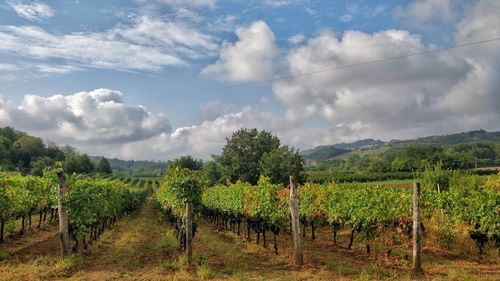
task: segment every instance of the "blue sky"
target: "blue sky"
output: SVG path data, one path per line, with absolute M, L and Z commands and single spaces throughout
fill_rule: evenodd
M 469 1 L 434 0 L 402 1 L 313 1 L 291 0 L 243 1 L 195 0 L 74 1 L 41 1 L 7 0 L 0 3 L 0 125 L 14 127 L 60 144 L 70 144 L 87 153 L 131 159 L 169 159 L 188 153 L 208 160 L 210 154 L 219 152 L 226 137 L 239 128 L 254 127 L 271 131 L 279 136 L 284 143 L 303 149 L 319 145 L 372 137 L 384 139 L 403 138 L 476 129 L 499 130 L 500 88 L 498 80 L 500 61 L 498 41 L 477 46 L 350 69 L 264 83 L 260 81 L 439 48 L 500 37 L 500 4 L 493 0 Z

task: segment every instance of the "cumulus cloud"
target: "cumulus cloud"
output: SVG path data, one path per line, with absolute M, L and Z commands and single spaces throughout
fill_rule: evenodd
M 203 74 L 223 80 L 232 81 L 255 81 L 270 78 L 273 74 L 273 62 L 278 50 L 275 44 L 275 35 L 264 21 L 255 21 L 247 27 L 243 27 L 236 29 L 236 34 L 239 40 L 234 43 L 224 42 L 220 48 L 219 55 L 219 59 L 213 64 L 209 65 L 202 70 Z
M 52 8 L 46 4 L 40 1 L 21 1 L 13 0 L 11 1 L 7 1 L 7 4 L 11 6 L 18 15 L 22 17 L 31 21 L 38 21 L 49 18 L 54 16 L 54 12 Z
M 236 111 L 236 106 L 232 104 L 221 102 L 223 101 L 217 100 L 215 101 L 210 101 L 203 105 L 200 109 L 200 116 L 201 116 L 203 120 L 213 120 L 219 117 Z
M 495 77 L 500 70 L 500 56 L 495 45 L 484 45 L 472 48 L 404 58 L 386 62 L 288 79 L 274 83 L 273 88 L 276 97 L 287 107 L 286 118 L 290 120 L 302 120 L 314 116 L 321 116 L 332 124 L 360 128 L 376 137 L 400 137 L 404 134 L 409 137 L 432 133 L 447 132 L 480 128 L 496 128 L 489 122 L 500 117 L 500 109 L 499 80 Z M 308 39 L 307 43 L 290 50 L 286 58 L 289 76 L 342 66 L 354 64 L 431 49 L 436 47 L 424 45 L 419 36 L 402 30 L 386 30 L 370 34 L 357 31 L 347 31 L 340 35 L 324 32 L 313 38 Z M 499 21 L 500 5 L 494 1 L 480 1 L 458 25 L 456 37 L 458 43 L 470 42 L 499 36 Z M 344 135 L 350 130 L 343 130 Z
M 268 130 L 276 133 L 285 131 L 290 128 L 291 124 L 269 112 L 264 112 L 255 107 L 245 107 L 241 112 L 230 113 L 220 116 L 213 120 L 205 121 L 198 125 L 177 128 L 171 134 L 163 133 L 147 140 L 130 143 L 124 146 L 120 154 L 127 158 L 136 158 L 140 157 L 153 158 L 158 155 L 162 155 L 168 158 L 177 157 L 181 155 L 188 154 L 206 159 L 210 159 L 210 154 L 219 153 L 226 142 L 225 138 L 230 137 L 232 133 L 242 128 L 255 128 Z
M 120 70 L 158 70 L 168 66 L 177 66 L 187 64 L 187 60 L 205 58 L 212 55 L 217 49 L 215 38 L 202 32 L 186 23 L 147 16 L 141 16 L 133 19 L 131 24 L 119 24 L 108 30 L 101 32 L 78 32 L 66 34 L 50 33 L 41 28 L 33 26 L 0 26 L 0 53 L 6 53 L 39 60 L 63 59 L 79 66 Z
M 55 141 L 73 144 L 118 144 L 131 141 L 146 139 L 163 132 L 168 132 L 172 129 L 167 119 L 161 115 L 151 113 L 141 106 L 126 106 L 122 99 L 122 93 L 107 89 L 97 89 L 89 92 L 79 92 L 68 96 L 58 95 L 44 97 L 33 95 L 26 95 L 19 105 L 15 106 L 4 100 L 0 104 L 1 115 L 0 126 L 12 126 L 17 129 L 24 130 L 49 138 Z

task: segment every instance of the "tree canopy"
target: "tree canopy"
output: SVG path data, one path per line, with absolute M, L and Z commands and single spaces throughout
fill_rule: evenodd
M 96 168 L 96 172 L 104 174 L 112 174 L 112 170 L 109 161 L 104 157 L 102 157 L 102 158 L 99 162 Z
M 223 148 L 221 155 L 213 156 L 216 163 L 220 165 L 223 179 L 235 182 L 239 180 L 255 185 L 258 181 L 261 175 L 267 175 L 273 183 L 286 183 L 285 179 L 291 173 L 298 175 L 302 174 L 303 166 L 303 160 L 297 151 L 290 149 L 286 146 L 281 147 L 279 138 L 267 131 L 259 131 L 256 129 L 240 129 L 232 134 L 231 138 L 226 138 L 227 143 Z
M 171 166 L 176 167 L 190 169 L 188 170 L 194 171 L 201 170 L 203 166 L 203 161 L 200 159 L 196 159 L 189 155 L 185 156 L 183 156 L 179 158 L 174 160 Z

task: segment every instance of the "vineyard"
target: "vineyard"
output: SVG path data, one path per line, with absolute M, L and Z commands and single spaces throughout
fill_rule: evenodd
M 411 278 L 411 266 L 407 263 L 412 237 L 412 190 L 405 188 L 390 188 L 379 184 L 338 183 L 306 183 L 298 186 L 298 213 L 305 254 L 304 267 L 300 269 L 294 267 L 290 259 L 293 251 L 290 209 L 290 188 L 279 184 L 272 184 L 267 177 L 262 177 L 255 186 L 241 181 L 208 187 L 198 172 L 178 168 L 170 170 L 161 181 L 146 179 L 67 175 L 64 182 L 68 190 L 63 200 L 68 216 L 72 250 L 77 255 L 59 260 L 59 248 L 49 249 L 50 243 L 44 249 L 47 255 L 57 257 L 52 263 L 41 262 L 40 250 L 27 261 L 34 259 L 33 270 L 49 270 L 50 275 L 38 274 L 46 279 L 76 276 L 83 269 L 83 279 L 91 278 L 96 270 L 108 278 L 125 278 L 122 272 L 135 272 L 148 280 L 165 280 L 177 276 L 181 280 L 213 279 L 252 280 L 261 274 L 276 280 L 298 277 L 304 279 L 329 280 L 331 276 L 350 279 L 368 275 L 370 279 Z M 430 169 L 417 176 L 421 186 L 421 214 L 424 246 L 438 243 L 438 248 L 450 254 L 461 244 L 475 245 L 468 259 L 478 260 L 475 264 L 491 271 L 480 279 L 494 280 L 499 272 L 496 264 L 498 260 L 500 224 L 500 175 L 482 177 L 464 172 Z M 9 244 L 12 239 L 29 242 L 45 231 L 53 233 L 58 216 L 58 189 L 62 180 L 52 171 L 46 171 L 43 177 L 26 176 L 4 173 L 0 176 L 0 220 L 2 227 L 2 239 Z M 15 261 L 23 255 L 21 251 L 11 257 L 1 255 L 0 272 L 10 279 L 26 279 L 25 262 Z M 435 265 L 428 260 L 436 254 L 424 251 L 424 269 L 433 275 Z M 186 257 L 181 253 L 192 243 L 192 258 Z M 107 264 L 106 274 L 99 264 Z M 185 215 L 192 211 L 192 221 Z M 254 259 L 252 255 L 260 256 L 265 260 Z M 268 266 L 266 272 L 256 269 Z M 70 263 L 60 270 L 61 263 Z M 286 268 L 278 270 L 278 263 Z M 55 235 L 51 239 L 57 241 L 59 236 Z M 389 269 L 398 263 L 398 269 Z M 138 271 L 143 267 L 151 270 Z
M 67 211 L 69 222 L 69 232 L 74 244 L 74 251 L 78 250 L 79 241 L 83 242 L 82 246 L 87 247 L 87 241 L 95 240 L 105 229 L 113 224 L 120 216 L 138 208 L 142 205 L 148 192 L 148 188 L 140 187 L 133 187 L 121 181 L 95 178 L 88 178 L 76 176 L 70 176 L 65 184 L 69 185 L 69 190 L 62 200 Z M 32 215 L 38 215 L 37 228 L 41 227 L 43 223 L 53 223 L 57 216 L 57 203 L 58 197 L 57 188 L 60 183 L 55 173 L 48 171 L 43 177 L 25 176 L 14 174 L 0 174 L 0 241 L 4 240 L 6 232 L 13 233 L 18 221 L 21 220 L 21 228 L 18 234 L 23 234 L 27 228 L 32 226 Z M 46 219 L 49 212 L 50 218 Z
M 307 183 L 299 188 L 299 212 L 304 236 L 309 226 L 311 233 L 311 237 L 315 240 L 315 227 L 329 225 L 332 230 L 332 239 L 335 244 L 338 232 L 347 227 L 351 233 L 348 248 L 352 247 L 354 236 L 358 235 L 366 242 L 366 251 L 370 254 L 370 240 L 384 236 L 388 255 L 392 251 L 391 246 L 398 240 L 403 241 L 407 238 L 411 238 L 412 195 L 410 190 L 391 188 L 381 188 L 351 184 L 326 184 L 322 185 Z M 455 173 L 448 177 L 429 172 L 423 176 L 422 215 L 429 220 L 436 213 L 442 214 L 442 223 L 448 225 L 465 225 L 470 237 L 477 244 L 480 255 L 487 241 L 492 241 L 496 247 L 500 247 L 500 183 L 498 176 L 489 178 L 485 182 L 480 177 Z M 242 182 L 226 185 L 220 185 L 204 189 L 202 196 L 200 212 L 206 220 L 226 230 L 230 229 L 240 235 L 242 231 L 241 225 L 245 223 L 246 239 L 251 241 L 251 231 L 255 232 L 257 244 L 262 236 L 264 248 L 267 246 L 266 230 L 274 235 L 274 250 L 277 255 L 276 236 L 290 225 L 288 206 L 289 190 L 280 185 L 270 184 L 266 178 L 262 178 L 256 187 Z M 177 214 L 182 214 L 182 201 L 159 200 L 167 210 L 178 210 Z M 449 182 L 440 188 L 446 189 L 441 192 L 436 187 L 443 179 Z M 159 198 L 168 191 L 168 185 L 158 190 Z

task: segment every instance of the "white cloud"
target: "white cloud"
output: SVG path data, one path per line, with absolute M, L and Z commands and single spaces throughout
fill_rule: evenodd
M 69 65 L 56 65 L 40 64 L 35 66 L 36 69 L 40 72 L 46 74 L 66 74 L 77 71 L 81 71 L 82 69 L 81 68 Z
M 339 18 L 340 21 L 346 23 L 351 21 L 352 19 L 352 15 L 348 14 L 345 14 Z
M 468 1 L 460 0 L 418 0 L 411 2 L 407 7 L 399 7 L 396 11 L 395 17 L 400 20 L 407 21 L 411 24 L 416 26 L 423 25 L 427 26 L 431 22 L 435 20 L 446 22 L 452 22 L 457 16 L 458 9 L 459 5 L 464 5 Z
M 277 98 L 287 107 L 286 118 L 292 121 L 302 120 L 314 116 L 319 116 L 336 126 L 351 127 L 355 124 L 373 137 L 389 137 L 411 137 L 421 134 L 436 133 L 482 128 L 496 128 L 490 122 L 496 118 L 500 118 L 500 98 L 498 94 L 500 83 L 494 76 L 500 72 L 500 54 L 494 51 L 494 47 L 482 46 L 475 49 L 436 53 L 431 55 L 409 57 L 386 62 L 284 80 L 274 83 L 273 89 Z M 286 59 L 290 75 L 305 73 L 422 51 L 431 48 L 424 45 L 418 36 L 402 30 L 387 30 L 371 34 L 355 31 L 347 31 L 339 37 L 332 33 L 324 32 L 316 37 L 309 39 L 307 43 L 289 51 Z M 476 12 L 477 17 L 464 19 L 460 31 L 469 34 L 467 26 L 475 25 L 479 28 L 484 24 L 499 26 L 497 16 L 499 12 L 490 5 Z M 491 17 L 484 15 L 487 8 Z M 464 35 L 457 35 L 461 38 L 470 36 Z M 486 121 L 481 122 L 481 115 Z
M 384 12 L 387 8 L 387 5 L 379 4 L 378 3 L 372 13 L 373 16 L 374 14 L 374 16 Z
M 219 100 L 215 100 L 217 101 L 212 101 L 208 102 L 201 107 L 200 110 L 200 114 L 203 120 L 213 120 L 219 117 L 236 111 L 236 106 L 232 104 L 225 103 Z
M 304 34 L 303 33 L 299 33 L 294 35 L 289 38 L 288 39 L 289 43 L 293 45 L 297 45 L 301 43 L 306 39 Z
M 151 158 L 156 159 L 161 154 L 164 158 L 171 159 L 182 155 L 189 154 L 209 160 L 211 154 L 215 153 L 219 153 L 226 142 L 225 138 L 230 137 L 232 133 L 242 128 L 256 128 L 260 130 L 264 129 L 278 134 L 287 132 L 294 125 L 289 122 L 280 118 L 269 112 L 262 112 L 256 107 L 245 107 L 242 111 L 223 115 L 213 120 L 205 121 L 198 125 L 178 128 L 171 134 L 163 133 L 147 140 L 130 143 L 124 146 L 120 153 L 124 158 Z
M 219 32 L 231 32 L 235 30 L 236 26 L 237 17 L 233 15 L 227 15 L 223 16 L 220 16 L 212 22 L 208 22 L 208 28 L 210 31 Z
M 206 7 L 213 8 L 216 6 L 217 0 L 152 0 L 154 1 L 146 0 L 136 0 L 136 2 L 144 4 L 150 2 L 155 2 L 159 4 L 165 4 L 176 7 L 182 7 L 201 8 Z
M 10 0 L 6 3 L 11 6 L 18 15 L 31 21 L 38 21 L 49 18 L 54 16 L 54 12 L 52 8 L 46 4 L 40 1 L 26 1 Z
M 133 19 L 130 25 L 119 24 L 107 31 L 99 32 L 60 34 L 50 33 L 38 27 L 30 26 L 0 26 L 0 52 L 41 60 L 58 59 L 63 59 L 77 66 L 123 70 L 159 70 L 168 66 L 186 65 L 186 60 L 204 58 L 213 54 L 217 47 L 214 37 L 205 34 L 185 23 L 176 21 L 171 21 L 146 16 L 142 16 Z
M 0 71 L 14 71 L 19 70 L 19 67 L 17 65 L 8 63 L 0 63 Z
M 273 74 L 273 62 L 278 50 L 275 44 L 275 37 L 273 33 L 264 21 L 256 21 L 249 26 L 236 29 L 236 34 L 239 40 L 234 43 L 224 42 L 220 48 L 219 55 L 219 59 L 213 64 L 209 65 L 203 69 L 202 73 L 222 80 L 233 81 L 253 81 L 270 78 Z
M 275 7 L 285 6 L 287 5 L 299 3 L 302 2 L 299 0 L 266 0 L 263 2 L 267 5 Z
M 58 95 L 44 97 L 33 95 L 26 95 L 19 105 L 15 106 L 4 101 L 0 103 L 0 110 L 3 116 L 0 120 L 0 126 L 12 126 L 20 130 L 26 130 L 62 143 L 68 143 L 77 145 L 106 144 L 116 145 L 122 143 L 149 138 L 160 133 L 170 131 L 170 124 L 163 116 L 149 112 L 142 106 L 126 106 L 122 100 L 122 93 L 107 89 L 97 89 L 90 92 L 79 92 L 68 96 Z

